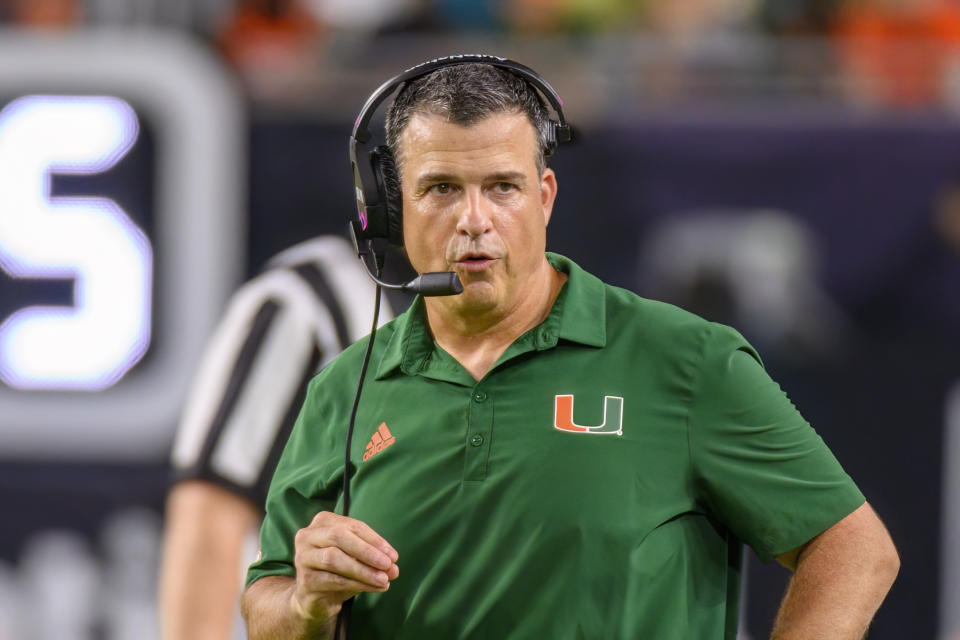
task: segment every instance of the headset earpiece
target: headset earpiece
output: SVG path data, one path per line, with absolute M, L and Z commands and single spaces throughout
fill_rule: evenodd
M 385 144 L 375 148 L 371 153 L 371 162 L 376 181 L 379 194 L 379 200 L 383 205 L 384 214 L 386 225 L 386 237 L 391 244 L 399 247 L 403 247 L 402 196 L 399 173 L 391 150 Z
M 557 149 L 558 145 L 557 135 L 558 123 L 550 119 L 546 128 L 546 147 L 544 151 L 545 157 L 551 157 Z

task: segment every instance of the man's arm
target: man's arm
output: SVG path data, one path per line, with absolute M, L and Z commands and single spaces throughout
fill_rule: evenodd
M 771 640 L 816 639 L 859 640 L 863 638 L 872 619 L 897 576 L 900 564 L 898 554 L 886 529 L 869 504 L 865 503 L 856 510 L 802 547 L 777 558 L 784 565 L 795 570 L 775 622 Z
M 242 598 L 242 611 L 250 640 L 288 640 L 312 638 L 331 638 L 335 629 L 336 618 L 346 600 L 361 592 L 385 592 L 400 573 L 396 563 L 398 555 L 391 545 L 363 522 L 329 512 L 319 512 L 307 527 L 299 530 L 295 537 L 294 565 L 296 577 L 276 576 L 263 577 L 249 585 Z
M 260 521 L 258 510 L 248 499 L 206 481 L 192 480 L 177 483 L 171 490 L 167 498 L 161 588 L 161 604 L 163 637 L 170 640 L 226 640 L 232 637 L 236 607 L 240 592 L 244 541 Z
M 310 639 L 325 640 L 333 637 L 336 621 L 335 615 L 325 620 L 312 620 L 301 615 L 295 604 L 296 579 L 285 576 L 267 576 L 252 583 L 243 594 L 242 603 L 242 613 L 247 625 L 248 638 L 252 640 L 289 640 Z

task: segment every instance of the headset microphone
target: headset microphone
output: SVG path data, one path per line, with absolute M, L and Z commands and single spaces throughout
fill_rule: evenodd
M 372 240 L 361 240 L 357 229 L 358 221 L 351 221 L 350 229 L 356 250 L 369 277 L 379 286 L 387 289 L 419 294 L 426 297 L 431 297 L 457 295 L 463 292 L 463 286 L 456 272 L 430 272 L 424 273 L 406 283 L 388 283 L 380 279 L 369 266 L 367 260 L 363 259 L 366 255 L 373 255 L 378 271 L 382 268 L 383 253 L 374 249 Z
M 406 283 L 400 284 L 392 284 L 381 281 L 368 271 L 368 275 L 380 286 L 387 289 L 404 291 L 410 293 L 417 293 L 425 297 L 458 295 L 463 292 L 463 286 L 456 272 L 427 272 Z

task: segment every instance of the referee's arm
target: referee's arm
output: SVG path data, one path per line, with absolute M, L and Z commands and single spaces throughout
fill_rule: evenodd
M 171 488 L 167 498 L 166 509 L 161 586 L 163 638 L 187 640 L 196 639 L 225 640 L 233 637 L 237 596 L 240 591 L 245 540 L 256 528 L 260 519 L 260 509 L 247 498 L 207 480 L 181 480 Z

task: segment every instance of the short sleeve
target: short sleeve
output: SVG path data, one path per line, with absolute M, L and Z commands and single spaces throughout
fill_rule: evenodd
M 313 379 L 308 387 L 307 396 L 276 469 L 267 496 L 264 520 L 261 527 L 257 560 L 249 568 L 246 581 L 248 585 L 258 579 L 270 575 L 294 576 L 294 540 L 297 532 L 308 525 L 317 513 L 334 508 L 339 487 L 336 483 L 342 478 L 342 460 L 333 460 L 339 450 L 331 446 L 330 434 L 324 432 L 317 387 L 321 375 Z M 330 492 L 325 487 L 334 487 Z
M 736 331 L 720 325 L 711 325 L 705 335 L 701 364 L 695 382 L 689 420 L 689 446 L 697 498 L 740 539 L 752 547 L 763 562 L 798 547 L 829 528 L 864 503 L 864 497 L 821 438 L 762 367 L 759 356 Z

